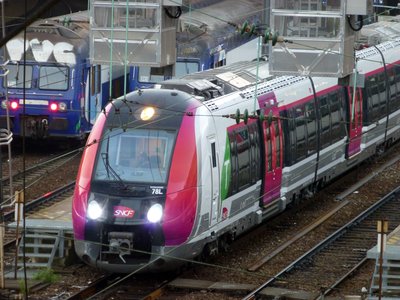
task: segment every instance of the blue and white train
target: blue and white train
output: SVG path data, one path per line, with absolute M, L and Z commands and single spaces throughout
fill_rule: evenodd
M 29 138 L 61 138 L 84 139 L 90 131 L 97 116 L 108 101 L 122 94 L 124 83 L 123 71 L 113 67 L 113 73 L 111 79 L 108 66 L 91 65 L 89 58 L 89 34 L 88 11 L 41 20 L 35 22 L 26 29 L 26 39 L 23 32 L 9 41 L 4 48 L 3 57 L 3 75 L 0 79 L 1 104 L 0 113 L 0 128 L 7 128 L 7 106 L 9 113 L 11 130 L 16 137 L 24 135 Z M 112 95 L 109 94 L 110 88 L 110 79 L 112 83 Z
M 52 138 L 63 138 L 84 139 L 90 131 L 97 116 L 107 102 L 123 94 L 125 88 L 129 91 L 151 87 L 157 82 L 169 77 L 162 68 L 138 67 L 130 67 L 127 75 L 121 66 L 113 66 L 111 74 L 109 65 L 92 65 L 89 59 L 89 25 L 88 12 L 80 12 L 72 14 L 38 21 L 27 28 L 26 42 L 22 32 L 6 44 L 2 62 L 8 62 L 4 68 L 9 71 L 7 77 L 0 77 L 1 106 L 0 111 L 0 128 L 7 128 L 7 108 L 8 106 L 11 129 L 15 137 L 24 136 L 35 139 Z M 246 20 L 259 26 L 264 14 L 262 0 L 250 1 L 227 0 L 221 1 L 200 0 L 191 2 L 191 11 L 181 15 L 181 30 L 177 34 L 177 51 L 178 55 L 175 71 L 178 77 L 191 73 L 231 63 L 240 59 L 245 55 L 246 59 L 254 59 L 258 55 L 256 40 L 250 40 L 249 36 L 240 34 L 233 25 L 229 25 L 226 21 L 244 22 Z

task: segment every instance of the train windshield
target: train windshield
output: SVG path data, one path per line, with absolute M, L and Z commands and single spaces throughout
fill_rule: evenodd
M 68 90 L 68 67 L 62 66 L 41 66 L 39 70 L 39 88 L 43 90 Z
M 32 84 L 32 70 L 33 70 L 32 66 L 26 65 L 14 64 L 10 64 L 6 66 L 9 71 L 9 72 L 7 76 L 8 88 L 31 88 Z M 23 81 L 24 79 L 24 68 L 25 70 L 25 86 Z
M 95 170 L 94 180 L 105 180 L 150 183 L 165 183 L 167 179 L 168 171 L 171 159 L 173 146 L 175 139 L 175 132 L 166 130 L 156 129 L 133 129 L 129 130 L 115 129 L 106 133 L 103 138 L 99 155 L 98 154 Z

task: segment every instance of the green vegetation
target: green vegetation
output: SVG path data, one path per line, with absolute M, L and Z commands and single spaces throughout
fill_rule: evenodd
M 45 268 L 47 269 L 43 269 L 36 273 L 33 278 L 34 280 L 38 280 L 47 283 L 54 283 L 58 281 L 59 279 L 59 275 L 55 274 L 53 270 L 49 268 Z

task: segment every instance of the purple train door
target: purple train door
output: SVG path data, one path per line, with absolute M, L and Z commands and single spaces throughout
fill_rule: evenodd
M 349 101 L 349 141 L 347 147 L 347 158 L 348 158 L 357 154 L 361 151 L 362 127 L 362 93 L 360 88 L 358 88 L 356 93 L 353 98 L 353 87 L 348 87 L 347 89 Z
M 282 178 L 282 160 L 283 156 L 282 141 L 282 131 L 278 108 L 276 106 L 276 99 L 274 93 L 269 93 L 258 98 L 262 113 L 266 116 L 266 120 L 262 122 L 264 149 L 264 159 L 265 163 L 264 168 L 265 171 L 264 176 L 264 181 L 262 194 L 263 196 L 261 205 L 264 206 L 277 199 L 280 197 L 281 184 Z

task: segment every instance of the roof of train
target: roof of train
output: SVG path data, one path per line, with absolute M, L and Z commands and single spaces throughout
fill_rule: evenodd
M 195 73 L 184 76 L 180 79 L 168 80 L 160 83 L 160 88 L 176 89 L 184 91 L 194 95 L 202 96 L 205 101 L 237 91 L 241 91 L 245 94 L 250 93 L 254 94 L 254 88 L 257 82 L 259 87 L 265 92 L 275 90 L 279 90 L 284 87 L 294 83 L 303 81 L 307 77 L 291 76 L 274 76 L 269 73 L 268 62 L 264 61 L 256 62 L 242 61 L 230 65 Z M 368 59 L 374 56 L 380 57 L 379 51 L 385 52 L 400 47 L 400 33 L 397 38 L 391 40 L 380 44 L 375 47 L 371 47 L 360 50 L 356 52 L 356 57 L 364 63 L 361 72 L 366 73 L 375 68 L 381 62 L 380 58 L 375 62 Z M 334 82 L 325 78 L 323 81 L 327 84 Z M 323 88 L 324 84 L 319 87 Z
M 89 44 L 89 20 L 87 11 L 74 13 L 45 19 L 37 20 L 28 27 L 26 31 L 26 37 L 27 41 L 26 46 L 27 60 L 40 61 L 38 62 L 53 61 L 72 64 L 76 63 L 76 55 L 83 51 L 85 57 L 87 56 Z M 18 61 L 22 59 L 24 44 L 24 33 L 22 32 L 6 43 L 8 55 L 11 61 Z
M 90 28 L 89 25 L 89 20 L 88 11 L 83 11 L 74 13 L 40 20 L 36 21 L 30 25 L 27 29 L 27 34 L 33 35 L 37 33 L 45 33 L 51 35 L 59 36 L 66 39 L 80 39 L 85 38 L 88 36 Z
M 235 91 L 242 90 L 258 81 L 265 81 L 273 78 L 273 76 L 269 74 L 268 66 L 268 62 L 262 60 L 258 62 L 254 61 L 250 62 L 246 61 L 239 62 L 218 68 L 206 70 L 206 71 L 189 74 L 179 79 L 172 79 L 160 83 L 160 88 L 177 89 L 191 93 L 204 90 L 211 88 L 216 88 L 217 82 L 219 86 L 223 86 L 221 93 L 226 94 Z
M 389 41 L 396 37 L 400 36 L 400 16 L 397 16 L 390 19 L 381 21 L 363 26 L 360 32 L 357 37 L 357 43 L 361 44 L 363 43 L 369 45 L 369 46 L 374 45 L 381 43 L 385 41 Z
M 249 18 L 259 15 L 259 16 L 263 15 L 263 0 L 224 0 L 221 1 L 205 3 L 202 7 L 191 9 L 180 17 L 181 23 L 186 24 L 185 26 L 191 25 L 196 27 L 207 28 L 214 30 L 217 27 L 228 25 L 228 21 L 234 23 L 240 22 Z

